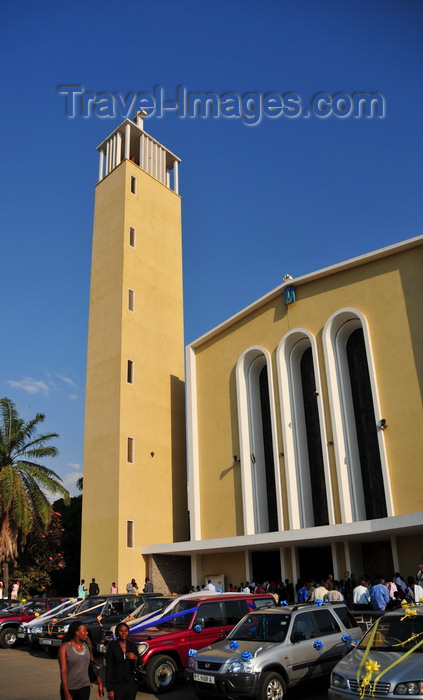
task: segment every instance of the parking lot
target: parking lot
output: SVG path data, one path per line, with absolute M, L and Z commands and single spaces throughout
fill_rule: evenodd
M 42 650 L 34 651 L 27 647 L 20 646 L 14 649 L 0 649 L 0 700 L 59 700 L 59 670 L 57 660 L 51 658 Z M 296 688 L 288 692 L 288 698 L 295 700 L 329 700 L 326 690 L 327 682 L 319 682 Z M 160 698 L 168 700 L 188 700 L 196 697 L 192 690 L 188 688 L 181 676 L 176 686 L 171 692 L 159 695 L 154 695 L 140 691 L 137 695 L 137 700 L 149 698 Z M 96 687 L 92 686 L 90 700 L 95 700 L 97 696 Z M 96 662 L 102 663 L 99 657 Z

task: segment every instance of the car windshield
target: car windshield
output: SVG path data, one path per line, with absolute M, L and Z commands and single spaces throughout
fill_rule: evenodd
M 78 609 L 78 613 L 84 611 L 93 610 L 93 613 L 100 614 L 101 609 L 107 599 L 103 597 L 97 597 L 96 595 L 95 599 L 86 598 Z
M 242 641 L 281 642 L 285 639 L 289 625 L 290 618 L 290 614 L 264 614 L 266 613 L 256 614 L 252 613 L 244 617 L 229 634 L 227 638 Z
M 423 615 L 413 615 L 397 614 L 399 615 L 388 616 L 379 620 L 362 639 L 358 645 L 358 649 L 365 649 L 370 642 L 370 648 L 382 651 L 394 651 L 403 652 L 408 651 L 416 646 L 419 642 L 423 642 Z M 414 651 L 423 652 L 423 643 Z

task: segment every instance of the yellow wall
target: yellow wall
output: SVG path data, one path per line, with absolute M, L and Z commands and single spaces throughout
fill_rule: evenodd
M 416 476 L 416 466 L 420 464 L 423 451 L 423 418 L 421 394 L 423 375 L 421 347 L 423 330 L 421 304 L 423 297 L 422 263 L 423 251 L 421 246 L 311 281 L 296 285 L 296 303 L 286 307 L 282 295 L 239 319 L 213 337 L 207 337 L 195 347 L 199 435 L 200 492 L 202 535 L 203 539 L 243 534 L 242 499 L 240 484 L 240 465 L 232 463 L 232 456 L 239 453 L 235 374 L 236 363 L 243 352 L 254 344 L 264 347 L 272 356 L 277 423 L 281 424 L 275 355 L 279 342 L 288 331 L 297 328 L 305 328 L 315 336 L 317 342 L 328 440 L 333 440 L 322 343 L 322 331 L 325 323 L 333 313 L 344 307 L 352 307 L 362 312 L 368 321 L 382 414 L 389 424 L 384 433 L 395 514 L 420 511 L 423 500 L 423 483 Z M 330 454 L 337 520 L 340 520 L 333 450 Z M 283 452 L 281 431 L 279 426 L 277 447 Z M 284 486 L 283 458 L 281 464 L 281 481 Z
M 81 576 L 89 580 L 95 575 L 102 592 L 108 591 L 111 581 L 116 581 L 121 591 L 133 576 L 142 588 L 146 573 L 144 561 L 140 554 L 140 545 L 186 539 L 186 501 L 183 339 L 181 223 L 180 197 L 127 159 L 97 185 L 94 222 L 87 373 Z M 134 520 L 134 548 L 126 547 L 126 520 Z M 134 437 L 135 463 L 127 463 L 127 436 Z M 127 359 L 134 361 L 134 384 L 127 383 Z M 135 291 L 135 313 L 128 309 L 128 289 Z M 129 246 L 129 226 L 136 229 L 136 247 Z M 131 174 L 137 178 L 137 193 L 132 195 L 129 187 Z

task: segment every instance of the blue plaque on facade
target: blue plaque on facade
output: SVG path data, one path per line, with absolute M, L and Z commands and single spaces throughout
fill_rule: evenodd
M 295 302 L 295 289 L 293 285 L 286 287 L 284 291 L 284 300 L 286 305 L 288 305 Z

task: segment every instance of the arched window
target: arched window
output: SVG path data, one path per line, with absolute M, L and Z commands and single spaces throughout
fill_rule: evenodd
M 297 329 L 290 332 L 284 337 L 279 345 L 277 353 L 284 442 L 284 454 L 287 479 L 290 525 L 292 529 L 330 524 L 334 522 L 331 485 L 323 417 L 323 412 L 315 341 L 312 335 L 304 329 Z
M 275 435 L 274 402 L 270 357 L 266 351 L 261 348 L 252 348 L 244 353 L 237 364 L 237 379 L 238 411 L 243 494 L 244 528 L 246 534 L 253 534 L 278 530 L 281 520 L 281 494 Z
M 366 319 L 359 311 L 352 309 L 343 309 L 332 316 L 325 325 L 323 335 L 334 438 L 334 443 L 342 517 L 343 522 L 373 519 L 393 514 L 392 501 L 383 435 L 379 425 L 380 413 L 370 340 Z

